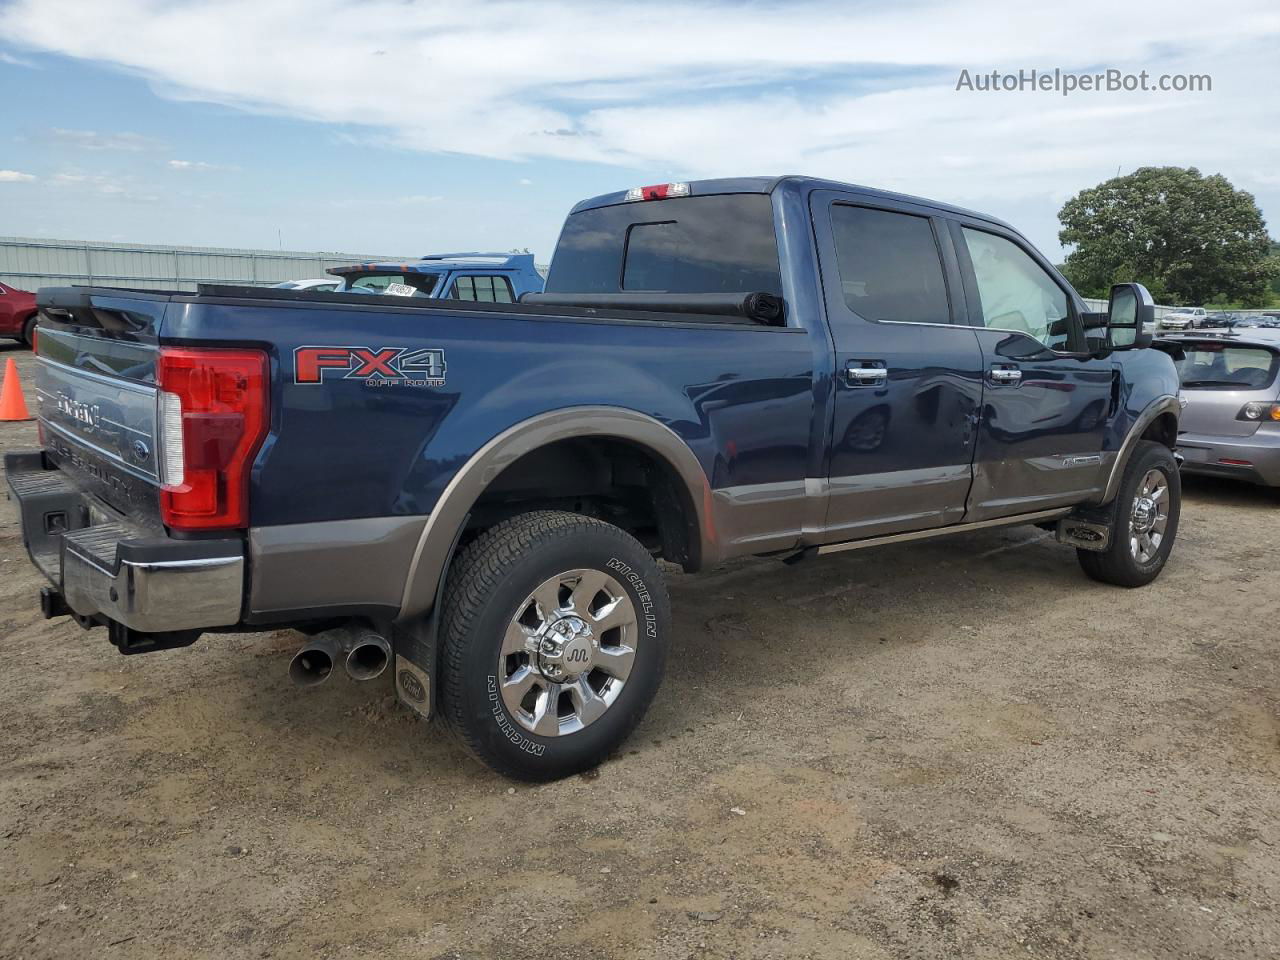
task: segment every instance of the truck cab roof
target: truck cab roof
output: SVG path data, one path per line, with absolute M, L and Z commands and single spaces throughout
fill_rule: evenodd
M 872 200 L 877 198 L 911 203 L 943 212 L 971 217 L 987 221 L 1017 232 L 1010 224 L 984 213 L 920 197 L 855 184 L 800 175 L 783 175 L 770 177 L 761 176 L 696 180 L 685 182 L 690 196 L 738 193 L 754 193 L 769 194 L 777 190 L 793 191 L 806 196 L 816 190 L 836 190 L 854 193 Z M 583 200 L 574 206 L 570 214 L 584 210 L 636 201 L 637 197 L 629 196 L 629 191 L 619 191 Z

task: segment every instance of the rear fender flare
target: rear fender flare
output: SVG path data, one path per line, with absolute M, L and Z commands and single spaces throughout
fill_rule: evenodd
M 715 561 L 718 556 L 715 532 L 711 520 L 711 490 L 705 472 L 690 448 L 673 430 L 652 417 L 620 407 L 582 406 L 547 412 L 514 425 L 485 443 L 456 473 L 445 488 L 429 516 L 412 558 L 405 582 L 399 618 L 402 622 L 423 615 L 431 609 L 450 549 L 474 504 L 492 481 L 517 459 L 547 444 L 571 438 L 592 436 L 627 440 L 665 460 L 685 486 L 697 518 L 702 566 Z

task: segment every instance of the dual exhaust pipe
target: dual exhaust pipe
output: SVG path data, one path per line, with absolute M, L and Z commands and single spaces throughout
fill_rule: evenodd
M 290 664 L 289 675 L 294 684 L 301 687 L 315 686 L 327 680 L 340 662 L 352 680 L 361 681 L 373 680 L 384 673 L 390 661 L 392 651 L 388 640 L 373 630 L 362 628 L 358 629 L 337 629 L 326 631 L 315 636 L 295 654 Z

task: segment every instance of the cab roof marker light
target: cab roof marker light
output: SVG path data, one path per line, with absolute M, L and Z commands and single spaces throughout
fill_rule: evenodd
M 674 197 L 686 197 L 691 195 L 690 184 L 686 182 L 671 182 L 673 183 L 634 187 L 628 190 L 625 196 L 625 201 L 629 202 L 651 200 L 659 200 Z

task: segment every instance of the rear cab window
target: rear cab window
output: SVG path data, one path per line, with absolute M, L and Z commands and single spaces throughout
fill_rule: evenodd
M 1182 387 L 1189 390 L 1263 390 L 1273 385 L 1280 362 L 1280 353 L 1261 346 L 1211 342 L 1194 342 L 1180 341 L 1184 356 L 1175 362 Z
M 764 194 L 723 194 L 626 203 L 583 210 L 568 217 L 554 256 L 545 288 L 547 293 L 735 293 L 762 292 L 782 297 L 782 285 L 771 198 Z

